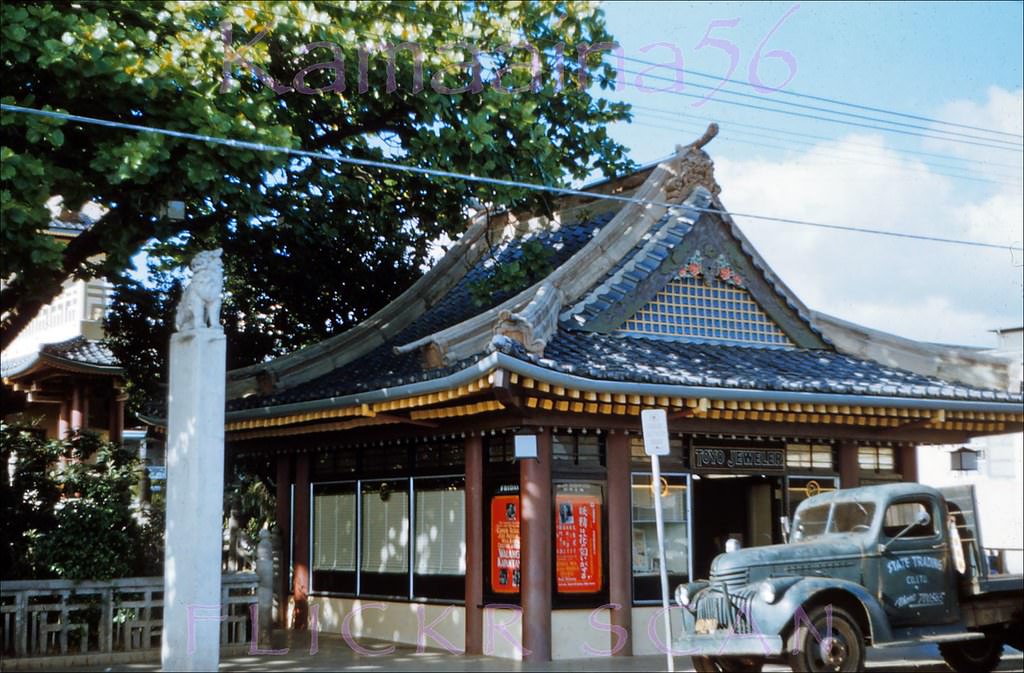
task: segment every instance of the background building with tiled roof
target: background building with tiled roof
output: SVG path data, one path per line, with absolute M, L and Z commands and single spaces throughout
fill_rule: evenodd
M 781 541 L 783 519 L 807 495 L 844 486 L 917 478 L 917 447 L 1018 430 L 1024 418 L 1020 393 L 996 384 L 1005 365 L 973 353 L 980 371 L 959 381 L 908 341 L 909 367 L 885 358 L 888 346 L 856 337 L 856 330 L 809 311 L 754 249 L 723 208 L 709 156 L 695 143 L 663 163 L 591 189 L 620 200 L 565 198 L 554 217 L 481 214 L 440 262 L 398 299 L 350 331 L 284 357 L 229 373 L 226 436 L 230 459 L 268 468 L 277 484 L 278 520 L 291 572 L 278 589 L 294 626 L 305 627 L 314 603 L 320 629 L 349 628 L 353 636 L 415 643 L 423 623 L 456 647 L 500 656 L 559 659 L 611 651 L 619 641 L 611 625 L 628 634 L 619 654 L 655 652 L 659 568 L 667 567 L 672 583 L 707 575 L 711 560 L 731 537 L 751 546 Z M 643 408 L 665 408 L 673 441 L 660 484 L 653 485 L 639 430 Z M 668 544 L 665 559 L 656 552 L 651 489 L 665 494 Z M 500 268 L 531 269 L 520 286 L 487 293 Z M 533 446 L 538 458 L 516 460 Z
M 51 438 L 63 437 L 74 430 L 92 430 L 114 441 L 122 441 L 124 427 L 125 403 L 123 370 L 104 340 L 103 320 L 110 300 L 111 286 L 104 278 L 86 280 L 69 279 L 65 282 L 61 293 L 40 311 L 3 353 L 0 359 L 0 372 L 2 376 L 3 416 L 5 421 L 26 428 L 33 428 Z M 91 227 L 96 218 L 84 213 L 60 212 L 58 205 L 46 233 L 61 241 L 71 240 Z

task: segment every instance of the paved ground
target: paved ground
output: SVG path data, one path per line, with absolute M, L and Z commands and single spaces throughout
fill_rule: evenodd
M 579 660 L 566 660 L 544 664 L 528 664 L 491 658 L 463 656 L 434 651 L 419 653 L 414 648 L 398 647 L 390 654 L 379 656 L 358 655 L 340 636 L 321 634 L 319 638 L 319 651 L 311 655 L 308 648 L 308 641 L 293 641 L 291 650 L 285 655 L 233 656 L 223 658 L 220 671 L 314 671 L 417 672 L 429 668 L 451 671 L 496 671 L 505 672 L 564 671 L 602 673 L 616 671 L 666 671 L 665 656 L 623 657 Z M 868 651 L 868 671 L 892 671 L 898 673 L 949 673 L 935 646 Z M 155 662 L 111 666 L 77 667 L 69 670 L 86 672 L 115 671 L 149 672 L 160 670 Z M 999 671 L 1024 671 L 1024 656 L 1018 651 L 1006 648 Z M 675 671 L 694 671 L 688 657 L 678 657 L 675 662 Z M 778 666 L 768 666 L 765 671 L 784 671 L 789 669 Z

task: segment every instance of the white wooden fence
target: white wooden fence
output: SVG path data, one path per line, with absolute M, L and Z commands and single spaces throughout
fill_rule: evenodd
M 99 581 L 39 580 L 6 581 L 0 584 L 0 614 L 2 618 L 2 656 L 15 658 L 115 653 L 159 649 L 162 625 L 164 577 L 142 577 Z M 220 600 L 223 619 L 221 630 L 222 645 L 249 643 L 252 636 L 251 606 L 258 603 L 258 576 L 254 573 L 223 574 Z

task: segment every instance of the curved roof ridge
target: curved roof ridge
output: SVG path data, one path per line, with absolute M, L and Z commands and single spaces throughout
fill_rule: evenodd
M 615 285 L 621 282 L 626 275 L 637 270 L 637 266 L 647 260 L 656 247 L 667 247 L 664 240 L 674 233 L 669 230 L 675 227 L 671 220 L 672 215 L 670 214 L 657 224 L 657 229 L 641 247 L 635 248 L 628 260 L 611 271 L 587 293 L 569 308 L 560 314 L 560 319 L 566 321 L 575 317 L 598 301 Z M 676 216 L 677 222 L 685 222 L 688 231 L 700 216 L 700 211 L 688 209 L 687 206 L 695 206 L 699 208 L 707 208 L 712 194 L 702 186 L 697 186 L 681 206 L 689 212 Z
M 472 224 L 439 261 L 404 292 L 370 317 L 342 333 L 267 362 L 247 366 L 228 372 L 227 399 L 233 399 L 252 392 L 264 392 L 268 383 L 285 387 L 302 383 L 342 366 L 386 342 L 444 297 L 446 293 L 474 267 L 491 244 L 487 239 L 493 230 L 511 224 L 509 215 L 505 212 L 496 217 L 481 213 L 476 216 Z
M 532 304 L 542 306 L 545 311 L 534 316 L 538 321 L 532 334 L 533 341 L 544 342 L 556 328 L 557 320 L 550 320 L 546 312 L 554 311 L 556 316 L 565 303 L 575 301 L 618 264 L 661 219 L 670 208 L 655 206 L 649 202 L 682 201 L 690 190 L 682 190 L 689 166 L 683 160 L 695 149 L 693 145 L 677 148 L 677 155 L 657 165 L 635 195 L 636 200 L 625 205 L 588 243 L 565 262 L 545 277 L 501 304 L 457 324 L 396 347 L 396 353 L 407 353 L 422 348 L 430 348 L 445 362 L 455 362 L 484 349 L 496 332 L 500 315 L 522 313 Z M 538 300 L 538 293 L 546 286 L 559 295 L 563 303 Z M 538 325 L 544 325 L 546 329 L 538 330 Z

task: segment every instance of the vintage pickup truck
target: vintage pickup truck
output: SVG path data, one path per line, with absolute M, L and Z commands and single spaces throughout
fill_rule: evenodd
M 834 491 L 808 498 L 797 508 L 787 544 L 737 550 L 714 558 L 709 579 L 679 585 L 674 594 L 682 615 L 681 635 L 674 642 L 675 653 L 691 655 L 697 671 L 760 671 L 765 662 L 785 662 L 795 671 L 863 671 L 866 648 L 936 643 L 947 663 L 956 671 L 978 673 L 990 671 L 998 664 L 1005 643 L 1019 649 L 1024 645 L 1024 575 L 990 575 L 981 546 L 973 488 L 968 486 L 939 490 L 917 483 L 899 483 Z

